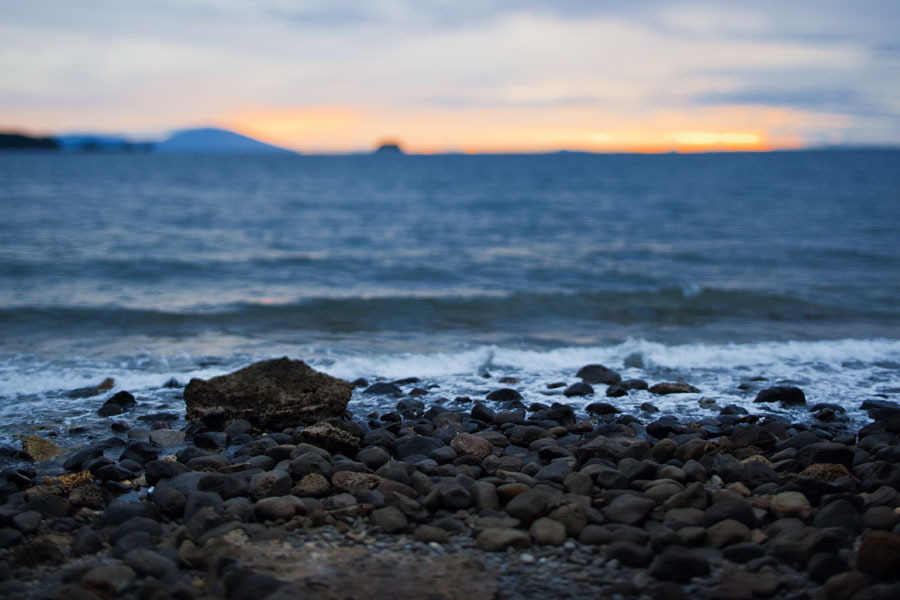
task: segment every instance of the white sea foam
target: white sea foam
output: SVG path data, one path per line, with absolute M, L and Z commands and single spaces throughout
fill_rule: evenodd
M 630 340 L 614 346 L 571 347 L 548 350 L 524 350 L 492 346 L 486 346 L 454 352 L 361 356 L 334 359 L 322 363 L 332 375 L 348 378 L 378 376 L 394 379 L 411 375 L 427 377 L 473 374 L 483 369 L 506 368 L 535 373 L 561 372 L 590 363 L 601 363 L 613 368 L 623 368 L 628 357 L 638 357 L 645 366 L 671 369 L 764 368 L 803 364 L 822 365 L 838 368 L 849 362 L 866 363 L 900 361 L 900 340 L 865 340 L 847 339 L 832 341 L 798 341 L 739 344 L 691 344 L 669 345 L 643 340 Z
M 876 396 L 894 398 L 900 385 L 900 340 L 860 340 L 765 342 L 746 344 L 692 344 L 670 345 L 636 339 L 609 346 L 523 349 L 495 346 L 476 346 L 453 351 L 389 354 L 324 352 L 298 348 L 296 353 L 279 345 L 277 354 L 241 354 L 221 359 L 221 364 L 205 365 L 202 358 L 185 355 L 174 357 L 139 356 L 119 361 L 89 359 L 41 360 L 31 356 L 8 357 L 0 362 L 0 442 L 10 443 L 11 435 L 24 431 L 29 425 L 51 423 L 69 426 L 91 418 L 107 396 L 117 390 L 127 390 L 142 398 L 143 411 L 162 410 L 183 414 L 183 405 L 175 390 L 164 390 L 162 386 L 173 377 L 182 384 L 193 378 L 208 378 L 235 370 L 252 362 L 287 353 L 333 375 L 347 379 L 396 379 L 414 376 L 422 379 L 418 385 L 430 388 L 426 402 L 465 396 L 478 399 L 491 389 L 502 387 L 499 377 L 514 377 L 519 383 L 507 384 L 518 389 L 528 402 L 565 402 L 580 408 L 592 401 L 610 400 L 621 409 L 638 415 L 640 403 L 651 402 L 662 411 L 685 416 L 713 415 L 721 405 L 738 403 L 752 412 L 780 411 L 778 407 L 752 403 L 757 391 L 763 387 L 787 382 L 805 390 L 809 404 L 825 402 L 841 405 L 855 422 L 863 423 L 867 417 L 858 409 L 863 400 Z M 654 396 L 645 391 L 634 391 L 622 398 L 606 399 L 604 385 L 595 386 L 594 396 L 566 398 L 560 388 L 548 389 L 548 382 L 574 383 L 578 367 L 599 362 L 620 372 L 624 378 L 640 378 L 650 382 L 682 380 L 697 386 L 702 393 Z M 350 409 L 364 412 L 393 406 L 394 398 L 367 395 L 357 389 Z M 108 376 L 116 380 L 112 391 L 86 399 L 72 399 L 65 395 L 66 390 L 97 385 Z M 703 396 L 716 400 L 713 407 L 705 408 L 697 402 Z M 806 409 L 794 409 L 791 418 L 808 419 Z

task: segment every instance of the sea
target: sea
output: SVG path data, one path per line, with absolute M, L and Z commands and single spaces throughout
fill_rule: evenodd
M 599 362 L 632 379 L 689 382 L 701 392 L 657 397 L 641 390 L 609 401 L 637 416 L 644 401 L 683 419 L 703 419 L 729 403 L 751 411 L 810 420 L 809 411 L 752 403 L 758 390 L 769 385 L 799 385 L 810 403 L 832 403 L 846 410 L 838 418 L 865 423 L 860 404 L 867 399 L 900 400 L 900 151 L 832 151 L 643 155 L 355 155 L 351 156 L 90 154 L 0 154 L 0 447 L 16 448 L 16 436 L 37 431 L 72 447 L 85 437 L 109 435 L 109 422 L 95 413 L 109 395 L 124 389 L 138 397 L 138 407 L 123 419 L 159 412 L 174 414 L 173 427 L 183 426 L 184 404 L 178 384 L 227 373 L 259 360 L 287 356 L 344 379 L 391 380 L 416 377 L 426 403 L 462 409 L 497 387 L 514 387 L 530 402 L 584 404 L 607 400 L 604 385 L 595 385 L 595 396 L 567 398 L 552 382 L 574 383 L 580 366 Z M 396 398 L 367 395 L 358 387 L 349 408 L 356 416 L 392 407 Z M 113 388 L 89 397 L 71 391 L 96 385 L 113 377 Z

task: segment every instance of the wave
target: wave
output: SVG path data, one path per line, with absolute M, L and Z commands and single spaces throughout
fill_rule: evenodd
M 579 366 L 599 362 L 622 373 L 623 377 L 639 377 L 654 381 L 683 378 L 723 402 L 739 402 L 749 406 L 755 392 L 742 391 L 737 386 L 742 380 L 761 376 L 771 383 L 788 382 L 804 387 L 811 402 L 836 402 L 856 412 L 862 400 L 876 394 L 893 395 L 900 369 L 900 340 L 861 339 L 713 344 L 708 343 L 666 344 L 635 338 L 617 344 L 546 349 L 525 349 L 500 345 L 484 345 L 430 352 L 361 352 L 336 345 L 321 351 L 305 347 L 266 349 L 220 357 L 201 355 L 138 355 L 117 359 L 71 358 L 52 360 L 31 355 L 0 357 L 0 415 L 18 419 L 23 406 L 54 406 L 66 415 L 77 406 L 97 407 L 103 401 L 100 397 L 83 402 L 70 400 L 65 391 L 95 385 L 107 377 L 115 378 L 115 390 L 126 389 L 142 397 L 160 399 L 157 409 L 180 411 L 180 401 L 162 395 L 165 383 L 173 378 L 183 384 L 195 377 L 206 379 L 235 370 L 256 361 L 288 354 L 332 375 L 351 380 L 359 377 L 396 379 L 413 376 L 439 386 L 436 392 L 447 397 L 478 394 L 495 385 L 499 376 L 514 376 L 522 382 L 520 388 L 530 400 L 542 401 L 547 382 L 573 381 Z M 653 400 L 662 408 L 670 401 L 696 403 L 696 397 Z M 356 402 L 383 401 L 358 395 Z M 491 381 L 481 378 L 485 372 L 495 375 Z
M 198 305 L 189 310 L 167 311 L 110 306 L 94 307 L 14 307 L 0 310 L 0 330 L 69 329 L 104 329 L 116 331 L 158 333 L 164 335 L 195 333 L 199 330 L 226 328 L 230 330 L 267 332 L 284 329 L 334 332 L 475 330 L 550 329 L 562 322 L 663 326 L 672 325 L 698 325 L 723 320 L 802 323 L 846 320 L 898 324 L 898 315 L 861 311 L 839 306 L 831 306 L 793 297 L 740 290 L 689 287 L 645 291 L 588 291 L 569 293 L 415 294 L 368 297 L 320 297 L 282 303 L 245 302 L 219 306 L 212 304 Z
M 640 339 L 630 339 L 622 343 L 605 346 L 567 347 L 545 350 L 525 350 L 499 346 L 483 346 L 454 352 L 410 353 L 345 357 L 318 361 L 330 374 L 341 377 L 379 376 L 389 378 L 400 378 L 409 376 L 436 377 L 477 374 L 494 369 L 511 369 L 534 373 L 556 373 L 576 369 L 584 364 L 601 363 L 614 368 L 625 368 L 638 363 L 644 369 L 694 370 L 747 369 L 759 371 L 802 364 L 837 370 L 850 368 L 856 364 L 871 364 L 884 365 L 900 370 L 900 340 L 874 339 L 848 339 L 824 341 L 799 341 L 714 344 L 666 344 Z

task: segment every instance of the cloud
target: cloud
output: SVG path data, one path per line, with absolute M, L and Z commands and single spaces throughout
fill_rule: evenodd
M 238 115 L 265 115 L 265 131 L 277 132 L 276 116 L 285 118 L 283 129 L 298 132 L 293 145 L 302 146 L 310 131 L 310 115 L 353 114 L 356 127 L 367 118 L 384 118 L 384 129 L 406 128 L 401 115 L 428 115 L 417 123 L 423 128 L 429 119 L 483 118 L 501 123 L 519 117 L 517 140 L 550 140 L 553 126 L 569 140 L 579 125 L 565 121 L 564 113 L 578 114 L 597 141 L 604 138 L 604 123 L 636 123 L 667 111 L 684 119 L 682 131 L 727 135 L 752 128 L 745 118 L 734 132 L 718 121 L 702 128 L 703 115 L 720 109 L 787 109 L 796 125 L 790 139 L 823 140 L 838 126 L 845 138 L 867 137 L 874 141 L 900 139 L 900 60 L 895 33 L 900 22 L 900 3 L 877 0 L 854 4 L 829 0 L 789 3 L 688 0 L 627 3 L 578 0 L 488 0 L 462 3 L 443 0 L 374 0 L 370 2 L 290 0 L 160 0 L 150 5 L 105 0 L 1 2 L 0 113 L 20 125 L 55 129 L 176 127 L 228 121 Z
M 727 92 L 716 92 L 701 94 L 694 97 L 694 101 L 703 104 L 755 105 L 791 107 L 816 111 L 829 112 L 851 115 L 887 115 L 891 114 L 887 107 L 866 97 L 860 91 L 844 88 L 823 89 L 749 89 Z

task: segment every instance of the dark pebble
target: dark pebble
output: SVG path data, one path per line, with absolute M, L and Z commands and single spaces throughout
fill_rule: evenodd
M 580 368 L 576 375 L 586 383 L 613 385 L 621 381 L 621 376 L 616 372 L 600 364 L 589 364 Z

